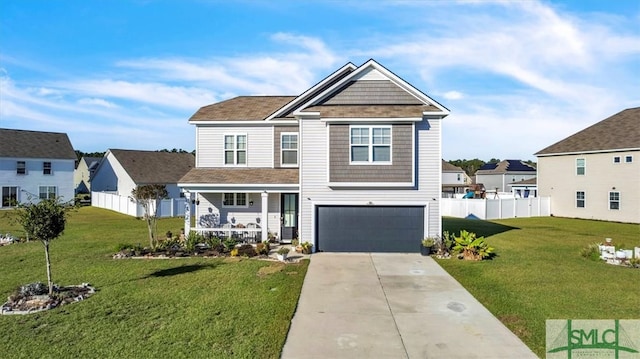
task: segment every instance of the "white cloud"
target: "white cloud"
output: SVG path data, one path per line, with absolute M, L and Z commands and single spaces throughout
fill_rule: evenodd
M 444 98 L 450 100 L 458 100 L 463 98 L 464 96 L 464 94 L 458 91 L 448 91 L 447 93 L 446 91 L 443 95 Z
M 77 101 L 78 104 L 83 105 L 98 106 L 108 108 L 115 108 L 119 107 L 119 106 L 111 102 L 98 98 L 82 98 Z

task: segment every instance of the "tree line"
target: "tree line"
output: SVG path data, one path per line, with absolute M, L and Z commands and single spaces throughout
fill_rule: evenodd
M 79 150 L 75 150 L 76 155 L 79 162 L 82 157 L 102 157 L 104 156 L 106 152 L 84 152 Z M 194 155 L 195 155 L 196 151 L 195 150 L 191 151 L 190 152 L 183 149 L 178 149 L 174 148 L 170 150 L 165 148 L 165 149 L 158 150 L 155 152 L 161 152 L 182 153 L 190 153 Z

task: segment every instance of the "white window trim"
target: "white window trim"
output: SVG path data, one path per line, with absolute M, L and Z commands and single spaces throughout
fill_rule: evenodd
M 43 175 L 48 176 L 53 175 L 53 163 L 49 161 L 43 161 Z M 46 169 L 45 164 L 48 163 L 49 165 L 49 173 L 46 173 L 45 171 Z
M 580 158 L 576 158 L 575 165 L 575 175 L 578 176 L 586 176 L 586 158 L 582 157 Z M 583 174 L 578 174 L 578 168 L 580 168 L 580 166 L 578 166 L 578 161 L 581 160 L 582 160 L 584 164 L 583 163 L 582 169 L 583 167 Z
M 620 191 L 609 191 L 608 194 L 608 200 L 607 202 L 608 206 L 608 210 L 612 210 L 619 211 L 621 208 L 621 198 Z M 618 208 L 616 209 L 612 209 L 611 206 L 612 201 L 611 199 L 611 195 L 612 193 L 616 193 L 618 194 L 618 198 L 616 202 L 618 203 Z
M 223 133 L 222 145 L 223 149 L 222 154 L 222 162 L 223 166 L 228 167 L 248 167 L 248 150 L 249 145 L 248 136 L 246 133 Z M 237 140 L 238 136 L 245 136 L 245 164 L 238 164 L 237 162 L 238 144 Z M 224 161 L 226 161 L 226 151 L 232 151 L 225 148 L 225 140 L 227 136 L 233 136 L 234 138 L 233 159 L 233 163 L 228 164 Z
M 624 156 L 624 163 L 628 164 L 633 163 L 633 155 L 628 155 Z M 630 160 L 631 161 L 627 161 L 628 157 Z
M 575 202 L 575 207 L 579 209 L 587 208 L 586 207 L 587 202 L 586 195 L 586 191 L 576 191 Z M 577 201 L 578 203 L 578 192 L 582 192 L 583 194 L 583 198 L 582 200 L 584 204 L 582 207 L 579 207 Z
M 54 192 L 54 198 L 58 196 L 58 190 L 57 186 L 51 186 L 45 185 L 43 186 L 39 186 L 38 191 L 38 197 L 40 200 L 49 199 L 50 191 L 48 191 L 52 188 L 54 189 L 53 194 Z M 42 188 L 46 188 L 46 193 L 47 197 L 45 198 L 41 198 L 42 190 Z
M 245 194 L 245 198 L 246 200 L 245 205 L 237 205 L 237 197 L 238 193 L 236 192 L 224 192 L 226 193 L 221 193 L 221 206 L 224 208 L 248 208 L 250 199 L 249 198 L 249 194 L 247 193 L 243 193 Z M 233 195 L 233 205 L 226 205 L 224 204 L 225 194 L 227 194 L 228 193 L 232 193 Z
M 349 161 L 350 165 L 392 165 L 393 161 L 393 126 L 389 125 L 350 125 L 348 134 L 349 138 Z M 352 161 L 352 147 L 354 146 L 351 142 L 351 130 L 354 128 L 367 128 L 369 131 L 368 157 L 368 161 Z M 388 128 L 390 131 L 390 143 L 388 144 L 390 152 L 389 155 L 389 161 L 373 161 L 373 128 Z M 355 145 L 358 146 L 363 146 L 361 145 Z
M 283 167 L 297 167 L 299 166 L 300 158 L 300 138 L 299 133 L 295 132 L 282 132 L 280 135 L 280 166 Z M 283 137 L 286 135 L 293 135 L 297 136 L 296 139 L 297 147 L 295 151 L 296 151 L 296 163 L 294 164 L 287 164 L 283 163 L 283 158 L 284 158 L 283 154 L 284 150 L 282 146 L 283 144 Z M 293 151 L 294 150 L 288 149 L 286 151 Z

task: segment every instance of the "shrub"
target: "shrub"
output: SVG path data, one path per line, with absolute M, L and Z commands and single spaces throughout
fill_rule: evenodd
M 133 250 L 134 248 L 133 244 L 121 243 L 116 246 L 116 252 L 127 251 Z
M 583 257 L 594 261 L 598 261 L 600 258 L 600 254 L 599 243 L 592 243 L 581 249 L 580 254 Z
M 256 255 L 256 251 L 254 247 L 250 244 L 243 244 L 237 248 L 238 252 L 238 255 L 245 257 L 252 257 Z
M 454 237 L 455 243 L 453 250 L 461 254 L 463 259 L 476 260 L 480 260 L 492 257 L 494 254 L 494 248 L 488 245 L 483 237 L 476 237 L 475 233 L 464 230 L 461 230 L 459 237 Z
M 285 255 L 289 253 L 290 252 L 290 248 L 286 247 L 283 246 L 278 249 L 277 253 L 281 255 Z
M 46 295 L 48 292 L 48 286 L 41 282 L 36 282 L 32 283 L 18 287 L 14 293 L 14 295 L 23 298 L 31 296 L 40 295 Z
M 255 250 L 258 255 L 268 255 L 268 254 L 270 250 L 270 246 L 268 242 L 261 242 L 257 244 Z
M 429 248 L 434 246 L 436 241 L 435 240 L 433 237 L 426 237 L 426 238 L 422 240 L 422 246 L 425 247 L 429 247 Z
M 454 244 L 454 237 L 449 231 L 444 231 L 442 235 L 435 238 L 435 245 L 434 243 L 436 254 L 442 257 L 449 257 Z
M 238 248 L 235 248 L 230 251 L 230 256 L 234 257 L 238 256 L 239 250 L 238 252 Z
M 227 250 L 230 251 L 235 248 L 235 247 L 237 243 L 235 239 L 231 237 L 227 237 L 222 243 Z

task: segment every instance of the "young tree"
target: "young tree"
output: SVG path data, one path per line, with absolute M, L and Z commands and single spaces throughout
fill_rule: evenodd
M 43 199 L 37 203 L 20 204 L 17 208 L 17 221 L 24 229 L 27 235 L 42 242 L 45 249 L 46 264 L 49 295 L 53 295 L 53 285 L 49 249 L 50 242 L 60 236 L 64 232 L 68 210 L 72 207 L 63 203 L 57 198 Z
M 155 249 L 157 242 L 157 213 L 160 202 L 163 198 L 167 197 L 168 193 L 165 185 L 159 184 L 149 184 L 140 186 L 132 190 L 131 199 L 132 201 L 141 205 L 144 210 L 144 218 L 147 224 L 150 243 L 150 248 Z

